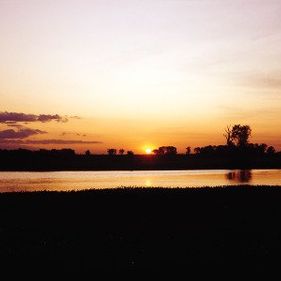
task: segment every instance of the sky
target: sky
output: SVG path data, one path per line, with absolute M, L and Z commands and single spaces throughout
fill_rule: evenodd
M 95 153 L 105 153 L 108 148 L 132 150 L 136 153 L 143 153 L 146 148 L 156 148 L 163 145 L 175 145 L 181 153 L 188 146 L 193 147 L 226 143 L 223 134 L 227 125 L 246 124 L 252 127 L 252 142 L 265 143 L 281 148 L 281 0 L 275 0 L 119 0 L 76 0 L 0 0 L 0 148 L 13 148 L 22 147 L 34 149 L 70 147 L 81 153 L 88 149 Z

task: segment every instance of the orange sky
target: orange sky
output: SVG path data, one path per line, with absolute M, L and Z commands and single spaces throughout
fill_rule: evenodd
M 224 143 L 223 130 L 229 124 L 249 124 L 253 130 L 252 142 L 263 142 L 281 149 L 281 52 L 281 2 L 273 0 L 231 1 L 207 0 L 201 1 L 137 0 L 69 1 L 28 1 L 0 1 L 0 95 L 1 99 L 0 112 L 12 112 L 28 114 L 68 116 L 67 122 L 33 120 L 29 122 L 8 123 L 0 119 L 0 147 L 60 148 L 70 147 L 82 152 L 88 149 L 96 153 L 104 153 L 108 147 L 122 148 L 140 153 L 147 147 L 155 148 L 162 145 L 174 145 L 183 153 L 186 146 L 198 146 Z

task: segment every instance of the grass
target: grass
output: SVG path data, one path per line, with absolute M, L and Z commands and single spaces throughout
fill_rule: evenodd
M 208 270 L 217 273 L 246 270 L 260 274 L 278 268 L 281 255 L 281 188 L 274 186 L 230 186 L 223 188 L 203 188 L 199 189 L 127 188 L 96 190 L 73 192 L 48 192 L 4 193 L 0 194 L 0 256 L 2 268 L 9 270 L 16 268 L 26 272 L 35 270 L 68 273 L 94 273 L 98 272 L 125 273 L 143 272 L 150 270 L 157 272 L 173 272 L 182 270 L 187 274 L 192 271 Z

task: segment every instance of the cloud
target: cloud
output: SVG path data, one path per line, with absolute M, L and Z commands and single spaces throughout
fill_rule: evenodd
M 33 135 L 44 134 L 48 133 L 47 132 L 36 129 L 24 128 L 25 129 L 20 129 L 17 131 L 10 129 L 0 131 L 0 141 L 4 139 L 4 140 L 17 139 L 23 139 Z
M 41 115 L 30 114 L 11 112 L 0 112 L 0 123 L 11 124 L 13 124 L 19 122 L 41 122 L 43 123 L 53 121 L 62 122 L 66 122 L 68 121 L 67 117 L 63 117 L 57 114 L 53 115 L 47 114 L 39 114 Z
M 221 106 L 220 108 L 220 112 L 221 116 L 225 119 L 231 120 L 235 120 L 232 122 L 242 122 L 239 120 L 243 120 L 254 119 L 256 122 L 257 116 L 262 116 L 262 120 L 265 122 L 273 121 L 276 120 L 276 116 L 279 116 L 281 108 L 278 105 L 274 106 L 266 106 L 264 105 L 263 107 L 255 108 L 244 108 L 237 106 Z
M 61 136 L 70 135 L 80 136 L 85 137 L 88 135 L 76 132 L 67 132 L 65 131 L 61 133 Z
M 232 74 L 232 76 L 236 82 L 235 83 L 244 87 L 252 88 L 257 89 L 278 90 L 280 90 L 281 86 L 281 71 L 277 71 L 273 72 L 263 72 L 237 73 Z
M 30 145 L 37 144 L 47 145 L 50 144 L 66 145 L 81 144 L 102 144 L 102 142 L 98 141 L 92 141 L 74 140 L 70 140 L 52 139 L 32 140 L 10 139 L 1 139 L 0 137 L 0 143 L 4 144 L 2 143 L 13 145 L 21 145 L 32 144 Z
M 267 88 L 273 89 L 277 89 L 279 90 L 281 86 L 281 76 L 277 77 L 270 76 L 266 76 L 264 77 L 256 77 L 252 79 L 252 83 L 257 87 Z
M 58 122 L 66 122 L 69 120 L 65 117 L 62 117 L 57 114 L 55 115 L 48 115 L 42 114 L 38 116 L 37 121 L 44 122 L 42 123 L 47 122 L 54 120 Z
M 42 140 L 26 140 L 25 143 L 32 144 L 102 144 L 102 142 L 98 141 L 92 141 L 74 140 L 69 140 L 51 139 L 44 139 Z

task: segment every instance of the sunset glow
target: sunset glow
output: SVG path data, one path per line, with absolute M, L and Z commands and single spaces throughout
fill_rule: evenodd
M 0 112 L 32 114 L 39 118 L 28 122 L 24 119 L 0 121 L 0 148 L 10 148 L 47 149 L 68 147 L 82 153 L 89 149 L 93 153 L 106 153 L 108 147 L 133 151 L 140 154 L 144 153 L 143 143 L 149 140 L 157 147 L 163 145 L 175 145 L 180 153 L 185 153 L 186 146 L 195 147 L 209 144 L 216 145 L 226 143 L 223 136 L 224 128 L 229 124 L 249 124 L 254 132 L 251 142 L 266 143 L 281 149 L 280 113 L 281 109 L 281 32 L 281 1 L 270 0 L 204 1 L 121 0 L 91 1 L 39 1 L 0 1 L 0 87 L 1 105 Z M 59 115 L 61 119 L 40 120 L 39 115 Z
M 79 275 L 100 273 L 112 276 L 150 274 L 173 276 L 183 269 L 189 275 L 205 273 L 226 276 L 252 274 L 271 273 L 281 256 L 280 221 L 281 203 L 281 0 L 0 0 L 0 241 L 1 273 L 37 274 L 40 278 L 45 272 Z
M 150 148 L 146 148 L 145 152 L 147 153 L 145 154 L 151 154 L 152 153 L 152 149 Z

